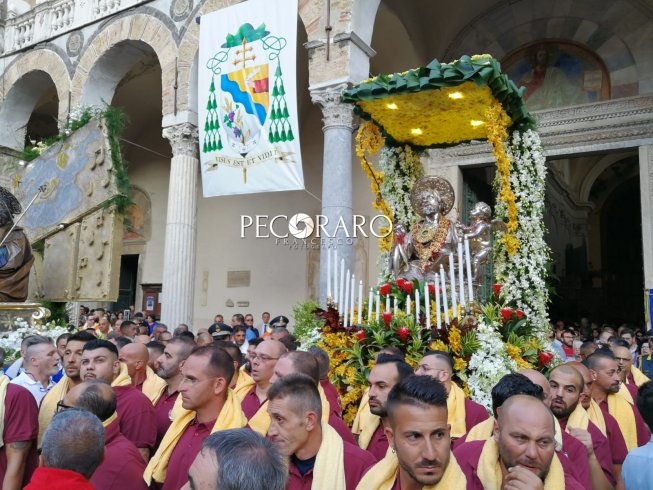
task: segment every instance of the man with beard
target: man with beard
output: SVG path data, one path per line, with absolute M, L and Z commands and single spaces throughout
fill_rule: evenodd
M 592 488 L 596 490 L 605 490 L 613 488 L 616 483 L 613 473 L 609 445 L 606 438 L 595 425 L 590 421 L 586 411 L 579 402 L 584 383 L 582 376 L 573 367 L 563 364 L 553 369 L 548 377 L 551 389 L 551 410 L 558 421 L 561 428 L 584 444 L 587 451 Z
M 162 394 L 154 406 L 157 433 L 156 442 L 157 448 L 171 424 L 171 414 L 174 406 L 179 394 L 179 387 L 183 378 L 181 371 L 181 366 L 195 348 L 195 344 L 192 339 L 184 336 L 179 336 L 173 338 L 165 347 L 163 354 L 157 360 L 159 367 L 157 374 L 160 378 L 164 379 L 167 385 Z
M 38 447 L 40 448 L 43 435 L 47 427 L 55 414 L 57 410 L 57 403 L 63 400 L 68 391 L 82 382 L 80 373 L 81 365 L 81 360 L 83 348 L 86 343 L 96 338 L 93 334 L 82 330 L 69 337 L 64 351 L 63 360 L 63 366 L 65 374 L 62 378 L 47 394 L 42 400 L 39 411 L 39 430 Z
M 620 381 L 617 363 L 609 350 L 599 349 L 586 359 L 587 366 L 590 370 L 593 379 L 592 396 L 604 414 L 609 413 L 615 418 L 620 428 L 629 451 L 648 442 L 651 434 L 642 419 L 638 411 L 623 398 L 617 394 L 620 388 Z
M 286 490 L 301 490 L 309 488 L 313 490 L 354 490 L 364 474 L 374 463 L 372 456 L 353 444 L 345 442 L 332 427 L 322 420 L 322 404 L 315 380 L 303 374 L 288 374 L 275 382 L 268 391 L 269 401 L 267 408 L 271 421 L 268 433 L 268 437 L 283 456 L 287 457 L 289 477 Z
M 377 462 L 385 457 L 389 445 L 387 436 L 385 432 L 385 427 L 387 420 L 387 397 L 392 387 L 403 379 L 412 374 L 412 368 L 402 358 L 386 354 L 379 354 L 375 365 L 368 376 L 369 392 L 369 407 L 371 414 L 375 416 L 366 420 L 366 424 L 362 426 L 358 441 L 359 446 L 372 454 Z
M 541 490 L 545 488 L 573 490 L 585 488 L 565 471 L 555 451 L 555 428 L 551 412 L 543 402 L 529 395 L 515 395 L 505 401 L 498 412 L 498 417 L 495 423 L 493 437 L 485 441 L 477 441 L 465 443 L 454 451 L 461 468 L 467 479 L 467 490 L 478 490 L 490 488 L 507 488 L 523 490 Z
M 24 371 L 11 381 L 12 384 L 16 384 L 25 388 L 33 395 L 38 406 L 49 391 L 55 386 L 52 376 L 56 374 L 59 369 L 59 363 L 60 359 L 56 347 L 49 338 L 39 335 L 33 335 L 28 337 L 28 343 L 26 344 L 24 360 Z
M 430 377 L 412 375 L 407 377 L 393 387 L 388 395 L 387 402 L 387 425 L 385 429 L 392 451 L 367 472 L 357 488 L 359 490 L 395 490 L 421 488 L 426 485 L 430 489 L 466 489 L 466 479 L 450 448 L 450 428 L 447 411 L 447 393 L 442 383 Z

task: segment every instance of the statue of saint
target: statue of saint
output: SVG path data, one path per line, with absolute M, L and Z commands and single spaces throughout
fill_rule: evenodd
M 0 238 L 2 245 L 0 245 L 0 302 L 21 302 L 26 300 L 28 295 L 28 289 L 29 273 L 34 259 L 29 241 L 24 233 L 22 228 L 14 226 L 13 216 L 22 212 L 22 207 L 14 195 L 5 188 L 0 186 Z
M 391 273 L 397 278 L 426 280 L 432 281 L 441 264 L 448 270 L 448 255 L 457 251 L 458 236 L 456 230 L 456 224 L 444 216 L 453 208 L 454 194 L 451 184 L 445 179 L 438 177 L 427 177 L 415 182 L 411 194 L 411 204 L 414 210 L 422 219 L 415 224 L 408 234 L 402 226 L 395 227 L 393 245 L 390 251 L 389 266 Z
M 489 205 L 483 202 L 477 202 L 470 212 L 470 226 L 462 226 L 462 230 L 465 238 L 469 239 L 470 257 L 473 273 L 472 283 L 476 286 L 480 285 L 482 281 L 482 272 L 481 267 L 490 259 L 492 251 L 492 231 L 506 231 L 506 226 L 504 222 L 497 219 L 491 221 L 491 209 Z

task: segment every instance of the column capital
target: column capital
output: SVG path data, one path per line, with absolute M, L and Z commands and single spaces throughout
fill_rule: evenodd
M 354 117 L 352 104 L 342 102 L 342 93 L 350 86 L 346 83 L 340 83 L 335 85 L 331 85 L 310 90 L 311 98 L 314 104 L 320 106 L 323 116 L 324 129 L 332 127 L 342 127 L 353 131 L 353 123 Z
M 194 158 L 198 157 L 199 144 L 198 135 L 198 127 L 189 123 L 182 123 L 163 128 L 162 134 L 164 138 L 168 139 L 171 145 L 173 156 L 189 156 Z

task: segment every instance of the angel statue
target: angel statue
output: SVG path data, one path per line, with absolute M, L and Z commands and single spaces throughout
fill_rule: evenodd
M 413 209 L 422 219 L 415 224 L 410 232 L 406 232 L 404 226 L 398 225 L 394 228 L 394 238 L 389 257 L 389 269 L 395 278 L 426 280 L 433 280 L 441 264 L 448 270 L 448 255 L 457 249 L 458 237 L 455 223 L 445 216 L 452 209 L 454 201 L 454 192 L 450 183 L 443 178 L 431 176 L 421 179 L 414 184 L 410 198 Z
M 473 273 L 472 283 L 477 286 L 482 282 L 482 265 L 486 263 L 491 256 L 492 248 L 491 237 L 492 239 L 492 231 L 506 231 L 506 224 L 500 220 L 491 220 L 491 209 L 489 205 L 484 202 L 477 202 L 470 212 L 470 226 L 462 226 L 462 230 L 465 238 L 469 240 L 470 251 L 471 257 L 470 257 Z

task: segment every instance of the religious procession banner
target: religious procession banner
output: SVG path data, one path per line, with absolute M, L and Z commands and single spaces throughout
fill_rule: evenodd
M 250 0 L 203 16 L 200 25 L 198 85 L 200 140 L 200 156 L 204 197 L 304 189 L 297 117 L 296 76 L 296 54 L 297 0 Z

